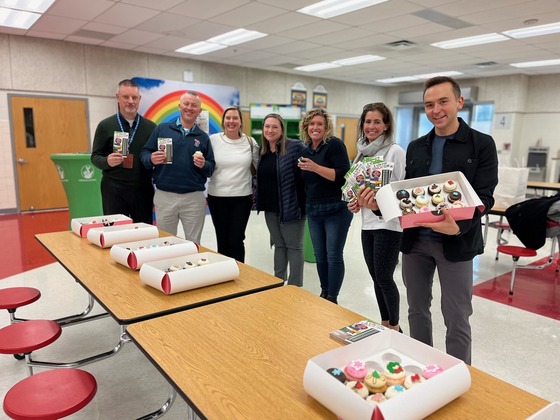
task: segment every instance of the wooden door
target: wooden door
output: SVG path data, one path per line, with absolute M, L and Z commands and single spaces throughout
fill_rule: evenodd
M 335 131 L 336 135 L 340 137 L 343 141 L 345 143 L 350 160 L 354 160 L 357 154 L 356 142 L 358 119 L 358 117 L 353 118 L 343 117 L 337 117 Z M 342 125 L 344 125 L 344 135 L 342 132 Z
M 51 98 L 41 97 L 11 96 L 10 101 L 12 128 L 14 143 L 14 153 L 17 170 L 17 176 L 20 211 L 67 208 L 68 204 L 62 184 L 56 168 L 50 157 L 53 153 L 70 153 L 87 152 L 89 148 L 87 105 L 87 99 Z

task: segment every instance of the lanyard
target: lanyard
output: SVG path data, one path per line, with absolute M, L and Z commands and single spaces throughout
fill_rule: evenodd
M 139 125 L 139 119 L 140 117 L 138 113 L 137 114 L 133 123 L 134 129 L 129 137 L 128 142 L 129 147 L 133 141 L 133 139 L 135 135 Z M 124 130 L 120 117 L 120 114 L 121 113 L 117 112 L 117 119 L 122 133 Z

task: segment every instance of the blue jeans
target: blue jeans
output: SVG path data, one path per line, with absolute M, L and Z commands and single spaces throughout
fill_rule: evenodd
M 310 235 L 312 240 L 321 289 L 327 291 L 328 296 L 337 297 L 341 288 L 343 282 L 345 271 L 343 256 L 343 251 L 351 222 L 353 218 L 353 215 L 345 205 L 335 212 L 324 215 L 308 214 L 308 223 Z

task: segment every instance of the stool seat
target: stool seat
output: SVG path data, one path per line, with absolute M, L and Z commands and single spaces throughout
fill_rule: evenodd
M 15 309 L 27 305 L 36 301 L 40 298 L 41 292 L 37 289 L 29 287 L 9 287 L 11 288 L 0 289 L 0 309 L 8 309 L 6 310 Z
M 8 325 L 0 330 L 0 353 L 7 354 L 25 354 L 44 347 L 50 344 L 59 338 L 62 332 L 61 326 L 56 322 L 49 320 L 31 320 Z
M 510 230 L 511 228 L 509 224 L 505 222 L 494 222 L 490 224 L 495 228 L 505 230 Z
M 497 247 L 498 252 L 516 257 L 532 257 L 537 255 L 537 252 L 535 250 L 523 247 L 510 245 L 501 245 Z
M 97 389 L 96 379 L 87 371 L 73 369 L 58 369 L 45 371 L 26 378 L 14 385 L 6 394 L 3 405 L 5 413 L 10 417 L 17 420 L 29 419 L 54 420 L 68 416 L 78 411 L 87 405 L 95 396 Z

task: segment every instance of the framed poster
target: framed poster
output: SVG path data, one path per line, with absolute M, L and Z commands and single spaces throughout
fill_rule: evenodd
M 326 93 L 322 93 L 314 92 L 313 95 L 313 107 L 316 108 L 327 108 L 327 95 Z

